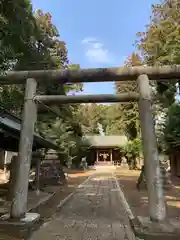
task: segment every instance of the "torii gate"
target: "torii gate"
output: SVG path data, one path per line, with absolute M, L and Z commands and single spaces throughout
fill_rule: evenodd
M 145 164 L 145 168 L 148 190 L 149 214 L 151 221 L 160 221 L 165 219 L 166 215 L 165 201 L 164 199 L 158 154 L 157 145 L 154 126 L 151 105 L 151 94 L 149 80 L 166 80 L 173 79 L 175 80 L 180 78 L 180 66 L 166 66 L 161 68 L 151 67 L 133 67 L 122 70 L 118 68 L 82 69 L 84 70 L 65 70 L 61 71 L 57 70 L 28 71 L 10 72 L 4 76 L 0 76 L 0 85 L 11 84 L 26 84 L 23 115 L 18 155 L 19 163 L 15 193 L 10 212 L 11 218 L 19 219 L 24 217 L 26 213 L 28 188 L 28 182 L 31 159 L 34 127 L 37 117 L 37 103 L 42 102 L 46 104 L 59 103 L 63 104 L 68 103 L 87 103 L 92 102 L 96 103 L 105 102 L 118 102 L 139 101 L 139 108 L 142 137 Z M 43 95 L 36 95 L 37 84 L 45 83 L 49 81 L 61 84 L 83 82 L 96 82 L 119 81 L 137 81 L 140 94 L 132 92 L 114 95 L 101 95 L 71 96 L 53 95 L 49 96 Z

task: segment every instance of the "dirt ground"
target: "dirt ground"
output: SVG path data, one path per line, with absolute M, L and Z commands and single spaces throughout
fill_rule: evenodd
M 130 206 L 135 216 L 148 216 L 148 199 L 147 190 L 137 190 L 136 186 L 136 182 L 140 174 L 140 171 L 131 170 L 119 168 L 117 168 L 116 173 L 116 175 L 121 185 L 123 191 L 128 203 Z M 172 180 L 172 187 L 164 192 L 166 201 L 167 209 L 167 217 L 169 218 L 173 218 L 180 219 L 180 179 L 174 178 L 170 180 Z
M 64 169 L 66 174 L 68 171 L 67 184 L 63 186 L 62 185 L 58 186 L 50 186 L 46 187 L 45 191 L 50 192 L 55 192 L 55 193 L 48 201 L 34 209 L 31 210 L 31 212 L 35 212 L 40 214 L 41 218 L 40 217 L 40 222 L 32 228 L 28 230 L 14 228 L 13 230 L 12 227 L 10 232 L 7 226 L 7 228 L 1 228 L 1 225 L 0 228 L 0 239 L 7 240 L 11 240 L 28 239 L 32 232 L 41 226 L 42 224 L 51 220 L 53 214 L 55 214 L 58 205 L 63 199 L 76 190 L 77 186 L 83 182 L 92 172 L 93 171 L 84 171 L 68 170 Z

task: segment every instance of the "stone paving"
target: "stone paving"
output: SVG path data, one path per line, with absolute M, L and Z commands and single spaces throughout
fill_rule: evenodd
M 108 171 L 97 171 L 88 181 L 78 188 L 76 193 L 71 198 L 63 207 L 56 212 L 51 221 L 45 224 L 31 236 L 30 240 L 41 240 L 39 239 L 48 240 L 96 240 L 135 240 L 135 238 L 128 223 L 127 214 L 124 209 L 119 195 L 119 191 L 113 176 L 113 170 Z

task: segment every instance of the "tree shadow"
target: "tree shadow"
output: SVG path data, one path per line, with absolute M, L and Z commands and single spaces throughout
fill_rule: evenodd
M 117 177 L 128 203 L 130 206 L 135 216 L 147 216 L 149 215 L 148 202 L 148 193 L 147 189 L 144 189 L 138 190 L 136 186 L 136 183 L 138 179 L 139 175 L 135 176 L 131 176 L 131 171 L 129 171 L 129 176 L 120 173 L 119 172 Z M 170 188 L 164 190 L 165 200 L 166 201 L 167 215 L 168 218 L 173 218 L 180 219 L 180 192 L 176 189 L 180 189 L 180 181 L 178 182 L 177 178 L 174 186 L 174 183 L 173 184 Z

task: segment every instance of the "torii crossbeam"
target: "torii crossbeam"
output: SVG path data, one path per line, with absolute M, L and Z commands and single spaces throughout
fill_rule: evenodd
M 54 70 L 29 71 L 9 72 L 5 75 L 0 75 L 0 85 L 13 84 L 26 84 L 22 126 L 19 148 L 19 162 L 18 177 L 16 185 L 16 192 L 13 203 L 12 201 L 11 216 L 13 218 L 20 218 L 25 215 L 27 203 L 28 183 L 31 159 L 34 127 L 37 116 L 37 103 L 42 102 L 46 104 L 62 103 L 63 104 L 71 103 L 108 102 L 119 102 L 138 101 L 141 127 L 144 157 L 148 190 L 148 195 L 149 213 L 151 221 L 159 221 L 164 220 L 166 216 L 165 203 L 163 192 L 158 155 L 156 138 L 151 105 L 151 92 L 149 80 L 157 80 L 159 81 L 174 80 L 180 79 L 180 66 L 165 66 L 160 68 L 154 67 L 134 67 L 119 69 L 121 68 L 108 68 L 76 70 L 62 70 L 64 71 Z M 37 84 L 43 84 L 47 82 L 54 82 L 59 84 L 85 82 L 106 82 L 108 81 L 137 81 L 139 93 L 126 93 L 115 95 L 113 95 L 60 96 L 56 95 L 50 96 L 36 95 Z

